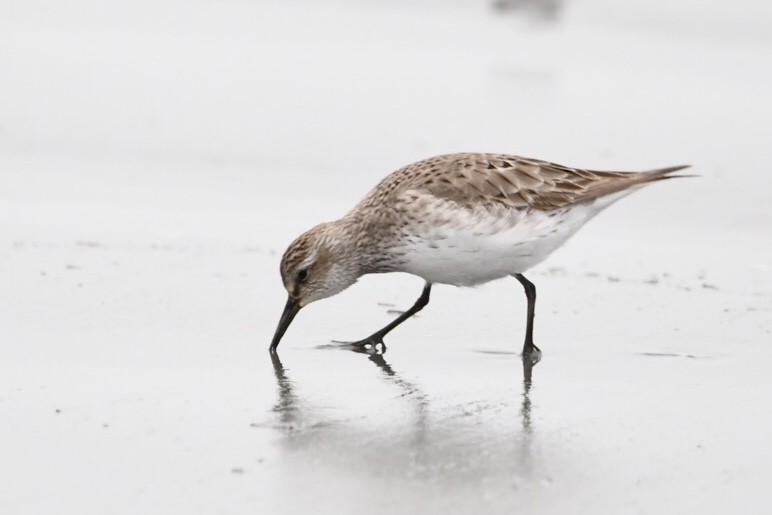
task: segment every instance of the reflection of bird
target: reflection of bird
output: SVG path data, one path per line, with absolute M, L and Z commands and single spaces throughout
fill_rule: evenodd
M 375 352 L 369 352 L 369 360 L 382 370 L 385 375 L 391 378 L 395 378 L 396 374 L 390 364 L 384 359 L 383 354 Z
M 271 345 L 274 351 L 297 312 L 309 303 L 337 294 L 368 273 L 405 272 L 420 276 L 426 281 L 422 294 L 413 306 L 389 324 L 355 344 L 362 346 L 383 345 L 383 336 L 428 304 L 432 283 L 472 286 L 510 275 L 523 284 L 528 302 L 527 321 L 523 357 L 537 362 L 541 353 L 532 341 L 536 287 L 521 274 L 543 260 L 595 215 L 615 201 L 643 185 L 670 177 L 684 166 L 635 173 L 591 171 L 571 168 L 543 161 L 499 154 L 450 154 L 431 158 L 407 166 L 386 177 L 351 211 L 339 220 L 318 225 L 302 235 L 291 244 L 282 258 L 281 275 L 289 296 Z
M 481 402 L 442 394 L 438 397 L 430 395 L 386 360 L 382 353 L 351 348 L 363 355 L 379 369 L 371 369 L 385 387 L 384 392 L 393 392 L 387 404 L 370 405 L 366 411 L 350 392 L 339 398 L 329 397 L 321 401 L 316 391 L 310 399 L 301 393 L 306 389 L 291 379 L 292 367 L 284 368 L 277 353 L 272 353 L 278 398 L 272 406 L 270 428 L 276 431 L 278 449 L 285 449 L 281 462 L 305 471 L 310 470 L 319 477 L 329 477 L 332 471 L 344 477 L 347 470 L 368 483 L 373 478 L 409 481 L 420 487 L 421 483 L 455 485 L 461 480 L 472 496 L 480 480 L 488 481 L 492 477 L 507 478 L 507 483 L 533 480 L 541 475 L 539 461 L 534 459 L 533 451 L 537 442 L 537 433 L 531 421 L 530 378 L 531 362 L 523 361 L 524 371 L 528 371 L 528 380 L 509 373 L 506 390 L 522 380 L 517 395 L 507 394 L 503 402 Z M 334 383 L 337 378 L 324 376 L 311 377 L 313 383 L 326 379 Z M 327 346 L 338 351 L 347 348 L 339 346 Z M 355 359 L 355 365 L 371 367 Z M 368 390 L 360 390 L 359 395 L 367 395 Z M 316 361 L 312 356 L 306 366 Z
M 297 400 L 293 390 L 293 386 L 287 375 L 284 367 L 277 353 L 270 353 L 279 392 L 279 399 L 272 411 L 278 413 L 281 423 L 291 428 L 295 422 L 297 409 Z
M 324 427 L 328 425 L 330 420 L 315 420 L 319 415 L 319 410 L 312 407 L 295 393 L 295 386 L 289 377 L 278 353 L 271 353 L 271 358 L 278 391 L 278 400 L 271 410 L 277 415 L 279 426 L 273 426 L 284 430 L 289 434 L 300 434 L 304 429 Z M 347 349 L 366 356 L 383 373 L 387 382 L 398 387 L 401 391 L 400 398 L 406 399 L 415 411 L 415 421 L 412 428 L 413 444 L 421 442 L 425 439 L 426 414 L 428 410 L 428 399 L 421 389 L 411 382 L 400 377 L 385 359 L 382 354 L 373 349 L 365 349 L 361 347 L 351 347 Z M 331 347 L 339 350 L 347 347 Z
M 530 392 L 532 385 L 532 376 L 533 362 L 529 360 L 523 360 L 523 387 L 521 412 L 523 432 L 528 435 L 532 432 L 531 419 L 531 405 Z

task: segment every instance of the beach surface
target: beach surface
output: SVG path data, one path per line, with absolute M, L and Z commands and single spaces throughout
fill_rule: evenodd
M 419 2 L 146 0 L 127 2 L 9 2 L 0 7 L 0 329 L 0 510 L 3 514 L 336 513 L 703 513 L 765 513 L 772 474 L 772 375 L 772 220 L 769 121 L 772 117 L 772 9 L 766 2 L 609 2 Z M 697 177 L 653 184 L 610 207 L 528 275 L 538 291 L 535 339 L 544 359 L 530 371 L 520 361 L 526 306 L 521 286 L 512 278 L 469 289 L 437 285 L 428 308 L 387 336 L 384 354 L 354 353 L 330 342 L 364 338 L 412 304 L 421 292 L 422 279 L 400 274 L 369 276 L 339 295 L 301 311 L 272 358 L 267 349 L 287 296 L 277 271 L 283 249 L 303 230 L 343 215 L 388 172 L 429 155 L 459 151 L 506 152 L 595 169 L 636 170 L 689 163 Z

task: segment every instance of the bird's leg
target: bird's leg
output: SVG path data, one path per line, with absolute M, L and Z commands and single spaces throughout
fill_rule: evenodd
M 413 306 L 403 313 L 393 321 L 381 329 L 362 340 L 355 342 L 348 343 L 352 346 L 363 347 L 372 346 L 373 350 L 379 343 L 385 350 L 385 344 L 383 341 L 383 337 L 403 322 L 421 310 L 428 304 L 430 296 L 431 287 L 431 283 L 427 282 L 424 287 L 422 293 Z
M 533 342 L 533 326 L 535 311 L 536 289 L 534 285 L 527 279 L 523 275 L 518 273 L 513 276 L 523 285 L 527 299 L 528 304 L 527 311 L 527 321 L 525 339 L 522 355 L 524 361 L 527 360 L 534 364 L 541 359 L 541 351 Z

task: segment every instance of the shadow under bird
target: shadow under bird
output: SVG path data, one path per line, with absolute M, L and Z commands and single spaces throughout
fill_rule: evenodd
M 608 172 L 572 168 L 540 160 L 500 154 L 459 153 L 433 157 L 409 165 L 387 176 L 347 214 L 338 220 L 317 225 L 292 242 L 282 257 L 279 271 L 289 296 L 269 349 L 274 352 L 291 322 L 302 307 L 341 292 L 363 275 L 373 273 L 406 272 L 425 279 L 423 291 L 413 306 L 384 327 L 352 345 L 362 347 L 384 346 L 384 336 L 428 304 L 433 283 L 461 286 L 474 286 L 507 276 L 516 278 L 524 288 L 527 300 L 527 317 L 523 358 L 535 364 L 542 354 L 533 341 L 533 328 L 536 288 L 522 273 L 542 261 L 565 242 L 584 224 L 615 201 L 649 183 L 678 176 L 672 174 L 689 166 L 677 166 L 641 172 Z

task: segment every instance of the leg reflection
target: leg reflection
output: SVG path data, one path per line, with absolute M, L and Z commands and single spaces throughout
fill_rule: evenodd
M 532 433 L 531 405 L 530 392 L 532 385 L 532 373 L 534 364 L 529 360 L 523 360 L 523 388 L 521 409 L 520 411 L 522 423 L 523 434 L 530 436 Z
M 394 370 L 390 364 L 386 361 L 382 352 L 375 352 L 367 349 L 355 348 L 349 348 L 354 352 L 367 355 L 369 360 L 373 363 L 388 377 L 390 382 L 396 385 L 403 390 L 405 396 L 409 396 L 417 400 L 417 406 L 420 411 L 425 411 L 427 403 L 426 395 L 422 392 L 418 386 L 411 382 L 400 377 Z
M 368 355 L 368 360 L 376 365 L 383 373 L 387 378 L 390 383 L 395 385 L 403 392 L 401 397 L 410 399 L 415 413 L 415 423 L 413 427 L 413 443 L 416 448 L 420 448 L 424 444 L 426 437 L 427 414 L 429 406 L 429 402 L 425 393 L 415 384 L 399 376 L 385 359 L 383 353 L 367 349 L 353 347 L 348 350 L 361 354 Z
M 385 361 L 383 354 L 377 353 L 372 353 L 368 359 L 376 365 L 380 369 L 384 372 L 383 373 L 389 377 L 396 377 L 396 374 L 390 364 Z
M 531 392 L 533 384 L 532 378 L 533 368 L 534 364 L 529 360 L 523 360 L 523 378 L 520 408 L 520 421 L 521 425 L 519 438 L 517 438 L 515 448 L 519 471 L 526 477 L 533 477 L 534 473 L 534 465 L 533 448 L 534 432 L 532 416 L 532 409 Z

